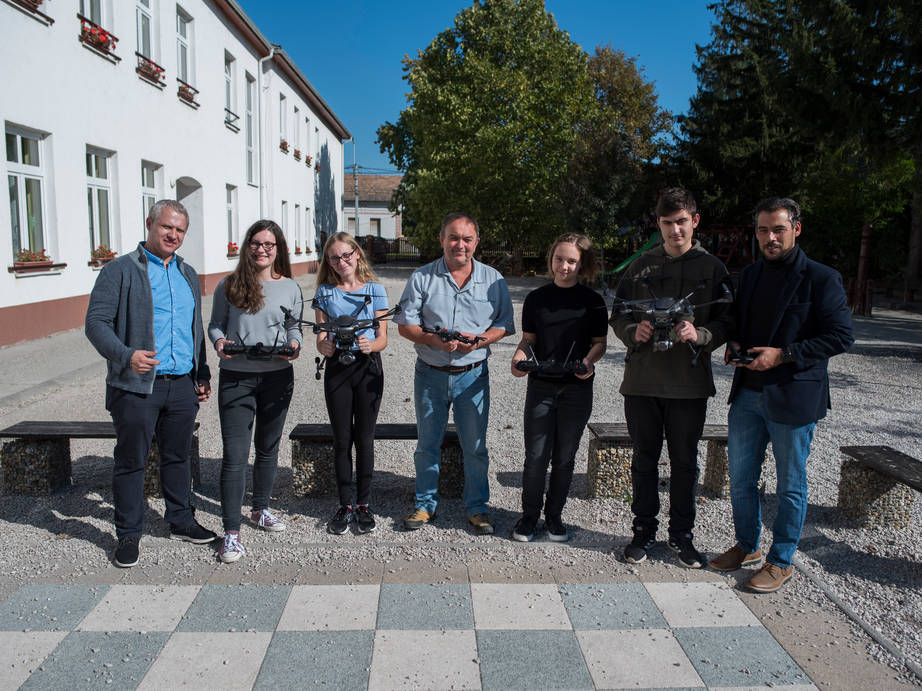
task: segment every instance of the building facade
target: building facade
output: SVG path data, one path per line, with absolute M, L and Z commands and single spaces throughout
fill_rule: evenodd
M 350 134 L 283 50 L 269 41 L 232 0 L 0 0 L 0 63 L 5 79 L 0 115 L 4 127 L 9 209 L 0 219 L 0 261 L 9 268 L 0 277 L 0 346 L 81 325 L 96 274 L 108 256 L 132 251 L 146 235 L 144 219 L 151 204 L 162 197 L 184 202 L 190 213 L 189 229 L 180 254 L 200 273 L 206 294 L 234 267 L 241 238 L 252 221 L 270 217 L 285 229 L 296 276 L 316 269 L 316 236 L 345 227 L 341 217 L 343 142 Z
M 392 240 L 402 236 L 401 215 L 390 211 L 389 206 L 394 192 L 402 179 L 402 175 L 380 175 L 358 174 L 358 191 L 359 205 L 358 212 L 359 224 L 357 230 L 355 226 L 355 176 L 347 171 L 344 175 L 343 213 L 346 217 L 346 229 L 355 236 L 369 236 Z

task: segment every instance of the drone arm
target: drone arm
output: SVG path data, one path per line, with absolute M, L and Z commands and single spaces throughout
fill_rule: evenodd
M 393 312 L 390 310 L 382 309 L 376 311 L 374 319 L 370 320 L 370 328 L 374 329 L 375 333 L 374 339 L 370 340 L 364 335 L 358 336 L 357 343 L 361 351 L 366 353 L 379 352 L 386 348 L 387 344 L 387 317 Z

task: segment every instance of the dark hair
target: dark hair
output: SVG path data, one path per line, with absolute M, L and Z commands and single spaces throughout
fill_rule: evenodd
M 552 261 L 554 253 L 558 246 L 565 243 L 574 244 L 580 253 L 580 269 L 577 275 L 582 278 L 593 279 L 599 270 L 599 265 L 593 247 L 591 240 L 585 235 L 577 233 L 567 233 L 560 236 L 553 242 L 548 251 L 547 256 L 547 264 L 549 276 L 553 277 Z
M 683 210 L 687 210 L 693 217 L 697 212 L 697 204 L 695 198 L 689 191 L 682 188 L 673 187 L 664 189 L 660 191 L 655 210 L 656 217 L 658 218 Z
M 287 244 L 282 229 L 273 221 L 264 219 L 255 222 L 248 229 L 242 242 L 237 265 L 225 282 L 225 292 L 229 302 L 240 309 L 253 313 L 262 309 L 264 302 L 263 290 L 255 267 L 249 245 L 256 233 L 268 230 L 274 234 L 276 245 L 276 256 L 272 269 L 273 275 L 291 278 L 291 269 Z
M 761 200 L 756 206 L 753 213 L 753 222 L 754 226 L 758 226 L 758 218 L 759 214 L 764 212 L 771 213 L 781 210 L 785 210 L 788 212 L 791 228 L 801 221 L 801 210 L 799 204 L 790 198 L 772 197 L 768 197 Z
M 474 226 L 476 235 L 479 239 L 479 226 L 476 220 L 468 214 L 463 212 L 452 212 L 445 216 L 442 221 L 440 231 L 440 236 L 444 237 L 445 230 L 448 225 L 458 220 L 466 220 Z

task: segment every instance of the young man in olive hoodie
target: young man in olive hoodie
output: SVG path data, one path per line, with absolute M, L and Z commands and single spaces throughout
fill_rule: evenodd
M 621 392 L 624 397 L 625 417 L 632 440 L 633 538 L 623 556 L 630 563 L 641 563 L 655 542 L 660 504 L 658 489 L 658 464 L 665 435 L 670 461 L 669 547 L 678 554 L 680 562 L 688 568 L 700 568 L 705 561 L 692 542 L 695 513 L 695 488 L 698 476 L 697 447 L 705 422 L 707 398 L 715 394 L 709 354 L 726 341 L 728 303 L 703 304 L 727 296 L 727 271 L 722 262 L 702 248 L 692 235 L 700 220 L 694 197 L 686 190 L 672 187 L 660 193 L 655 212 L 663 243 L 634 260 L 619 283 L 610 324 L 628 349 Z M 670 348 L 654 341 L 654 325 L 639 311 L 624 307 L 623 302 L 653 298 L 651 291 L 659 298 L 682 298 L 692 293 L 691 302 L 701 304 L 692 317 L 677 322 L 669 334 Z M 693 351 L 685 344 L 691 344 L 701 354 L 693 361 Z

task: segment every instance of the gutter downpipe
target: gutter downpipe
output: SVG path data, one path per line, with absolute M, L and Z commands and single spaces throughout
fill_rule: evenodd
M 275 44 L 270 44 L 270 51 L 268 55 L 258 61 L 257 79 L 258 119 L 257 154 L 258 160 L 259 182 L 259 218 L 265 218 L 266 198 L 266 192 L 264 182 L 264 168 L 263 145 L 264 132 L 263 111 L 263 67 L 265 62 L 272 59 L 277 49 L 280 50 L 282 46 Z

